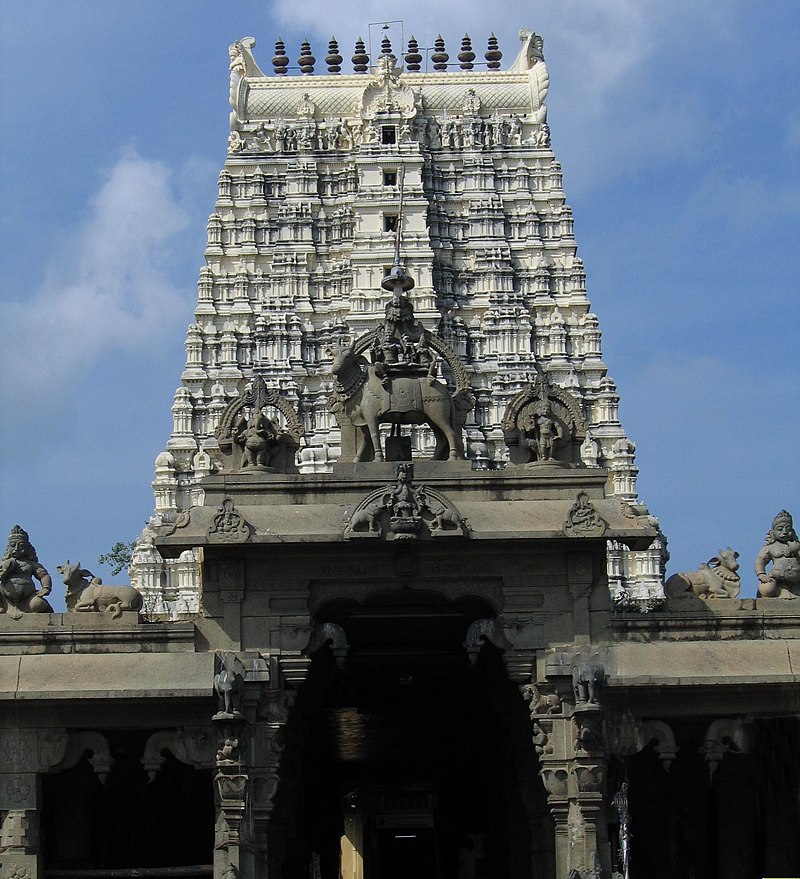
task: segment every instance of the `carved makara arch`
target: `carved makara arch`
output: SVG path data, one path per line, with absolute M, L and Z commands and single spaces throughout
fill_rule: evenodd
M 213 768 L 215 751 L 213 736 L 204 728 L 161 729 L 153 734 L 147 740 L 141 762 L 148 775 L 148 781 L 152 782 L 166 760 L 165 752 L 169 751 L 181 763 L 197 768 Z
M 114 762 L 108 741 L 100 732 L 87 730 L 72 732 L 65 730 L 49 730 L 40 734 L 38 755 L 45 771 L 55 773 L 74 767 L 82 757 L 88 753 L 90 763 L 101 784 L 105 784 Z

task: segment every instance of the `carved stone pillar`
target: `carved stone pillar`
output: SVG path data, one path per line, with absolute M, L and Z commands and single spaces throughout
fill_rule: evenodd
M 610 874 L 610 853 L 607 837 L 604 795 L 606 775 L 606 760 L 599 695 L 604 675 L 602 667 L 581 665 L 574 673 L 576 705 L 571 705 L 553 693 L 547 694 L 534 683 L 522 690 L 530 700 L 532 727 L 532 743 L 539 757 L 540 765 L 539 775 L 548 795 L 548 803 L 555 825 L 556 879 L 579 876 L 583 879 L 599 879 Z
M 215 835 L 214 870 L 215 879 L 232 879 L 236 877 L 256 877 L 254 866 L 255 861 L 250 830 L 250 823 L 247 819 L 248 801 L 250 794 L 250 777 L 243 759 L 246 720 L 240 719 L 220 722 L 221 745 L 217 752 L 215 781 L 218 799 L 218 811 Z
M 4 876 L 16 879 L 36 879 L 43 874 L 40 846 L 40 813 L 41 801 L 39 776 L 35 773 L 3 773 L 0 777 L 0 848 Z

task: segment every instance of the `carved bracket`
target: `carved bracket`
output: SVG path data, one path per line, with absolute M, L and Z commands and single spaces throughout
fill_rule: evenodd
M 88 752 L 91 754 L 89 761 L 101 784 L 105 784 L 114 761 L 111 755 L 108 741 L 101 733 L 94 731 L 81 731 L 73 733 L 58 733 L 53 736 L 40 739 L 40 756 L 45 756 L 48 760 L 58 756 L 58 752 L 63 749 L 61 758 L 51 765 L 48 771 L 57 772 L 71 768 Z
M 207 537 L 210 543 L 233 544 L 245 543 L 250 539 L 252 527 L 240 513 L 235 508 L 234 503 L 231 499 L 225 498 L 214 517 L 213 524 L 208 528 Z
M 569 537 L 601 537 L 606 531 L 608 526 L 606 522 L 599 514 L 591 502 L 586 492 L 580 491 L 577 495 L 576 500 L 570 509 L 563 525 L 563 532 Z
M 479 654 L 484 645 L 488 642 L 503 652 L 512 646 L 506 637 L 501 624 L 497 618 L 474 620 L 468 628 L 465 641 L 463 645 L 466 650 L 471 665 L 475 665 Z
M 316 626 L 310 642 L 306 652 L 310 655 L 316 653 L 325 646 L 329 646 L 339 668 L 343 668 L 350 646 L 347 640 L 345 631 L 340 625 L 330 622 L 326 622 Z
M 707 729 L 701 750 L 709 767 L 709 773 L 712 777 L 723 757 L 728 753 L 739 754 L 745 754 L 750 752 L 750 734 L 741 718 L 721 718 L 712 722 Z
M 212 738 L 203 728 L 186 728 L 184 729 L 162 730 L 152 734 L 147 741 L 141 761 L 148 776 L 148 781 L 152 783 L 166 759 L 165 752 L 169 751 L 180 762 L 195 768 L 209 768 L 214 765 L 214 750 Z

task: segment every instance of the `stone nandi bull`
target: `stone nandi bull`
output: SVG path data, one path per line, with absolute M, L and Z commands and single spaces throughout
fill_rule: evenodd
M 379 425 L 383 423 L 402 424 L 428 424 L 436 437 L 435 460 L 464 458 L 463 441 L 454 427 L 455 416 L 454 402 L 447 387 L 430 375 L 376 375 L 376 368 L 350 346 L 335 351 L 332 368 L 336 386 L 332 408 L 338 419 L 342 414 L 362 434 L 356 443 L 355 461 L 369 460 L 374 449 L 375 460 L 383 461 L 384 457 L 380 442 Z
M 143 604 L 142 596 L 134 587 L 125 585 L 115 586 L 104 586 L 101 579 L 82 567 L 80 563 L 72 564 L 68 561 L 62 566 L 58 566 L 57 571 L 62 575 L 66 588 L 66 605 L 69 612 L 109 612 L 113 618 L 117 618 L 123 611 L 130 610 L 137 611 L 141 609 Z
M 665 582 L 665 592 L 669 597 L 680 598 L 693 594 L 702 598 L 736 598 L 740 590 L 740 578 L 737 572 L 739 568 L 738 553 L 729 547 L 725 550 L 720 550 L 717 556 L 710 559 L 707 563 L 701 564 L 697 571 L 676 573 Z

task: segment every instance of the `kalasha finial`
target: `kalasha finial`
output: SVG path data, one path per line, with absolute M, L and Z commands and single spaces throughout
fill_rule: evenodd
M 445 50 L 445 42 L 441 35 L 438 35 L 434 43 L 435 52 L 430 55 L 434 70 L 439 71 L 445 71 L 447 68 L 447 64 L 449 57 Z
M 473 62 L 475 58 L 475 54 L 472 50 L 471 39 L 467 33 L 462 39 L 461 47 L 461 51 L 458 56 L 461 69 L 468 70 L 472 70 L 474 66 Z
M 410 72 L 418 72 L 421 68 L 420 66 L 422 57 L 418 50 L 418 43 L 412 34 L 408 42 L 408 49 L 404 59 L 406 63 L 406 69 Z
M 331 37 L 328 47 L 328 54 L 325 59 L 328 68 L 328 72 L 332 74 L 339 74 L 341 71 L 342 56 L 339 54 L 338 43 L 334 37 Z
M 298 58 L 298 62 L 302 75 L 311 75 L 314 71 L 314 65 L 316 60 L 311 51 L 310 43 L 306 40 L 304 40 L 301 46 L 300 57 Z
M 286 69 L 289 63 L 289 59 L 286 55 L 285 45 L 281 38 L 277 38 L 275 45 L 275 54 L 272 60 L 273 68 L 275 75 L 286 75 L 287 71 Z
M 388 34 L 385 34 L 381 42 L 381 55 L 388 55 L 392 54 L 392 49 L 391 42 L 389 38 Z
M 484 56 L 487 62 L 487 67 L 490 69 L 499 69 L 502 56 L 502 52 L 499 50 L 498 41 L 495 35 L 492 33 L 488 39 L 487 50 Z
M 351 59 L 354 66 L 354 72 L 358 74 L 363 74 L 368 71 L 369 57 L 365 50 L 365 45 L 362 38 L 358 38 L 355 45 L 355 52 Z

